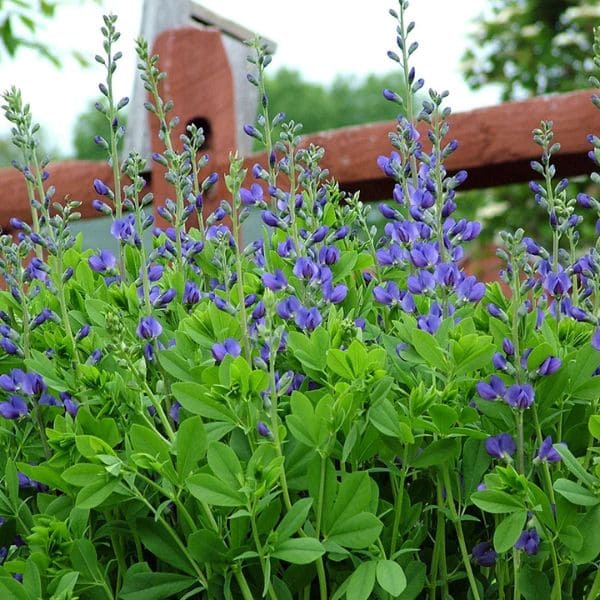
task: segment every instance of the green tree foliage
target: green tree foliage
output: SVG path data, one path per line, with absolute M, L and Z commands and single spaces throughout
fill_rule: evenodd
M 56 9 L 62 5 L 75 2 L 72 0 L 0 0 L 0 63 L 7 57 L 14 58 L 18 49 L 22 47 L 33 49 L 56 66 L 60 66 L 60 60 L 49 44 L 41 42 L 37 38 L 37 33 L 46 21 L 54 18 Z M 82 64 L 89 64 L 79 52 L 73 51 L 72 55 Z M 98 0 L 78 0 L 82 2 L 98 2 Z
M 595 0 L 491 0 L 485 11 L 476 18 L 476 29 L 470 37 L 471 44 L 463 56 L 462 69 L 471 88 L 478 89 L 492 84 L 498 86 L 503 101 L 549 93 L 565 92 L 589 87 L 588 79 L 593 70 L 592 54 L 593 28 L 600 23 L 600 3 Z M 528 225 L 528 234 L 538 237 L 544 243 L 549 243 L 543 222 L 533 221 L 528 217 L 536 207 L 531 193 L 526 185 L 514 185 L 482 191 L 470 192 L 462 195 L 462 206 L 482 220 L 485 226 L 483 240 L 491 238 L 496 231 Z M 581 229 L 583 239 L 591 241 L 594 231 L 591 217 L 585 214 L 586 220 Z M 585 189 L 574 182 L 569 193 L 573 196 Z
M 75 158 L 83 160 L 106 160 L 106 151 L 94 142 L 94 136 L 99 135 L 106 139 L 109 139 L 109 126 L 105 115 L 99 112 L 95 107 L 96 101 L 90 101 L 87 107 L 79 116 L 76 123 L 73 134 L 73 142 Z M 121 124 L 126 125 L 126 119 L 122 113 L 120 116 Z M 119 138 L 118 145 L 120 150 L 123 142 L 123 138 Z
M 508 100 L 516 97 L 531 96 L 551 92 L 563 92 L 586 87 L 588 78 L 593 68 L 592 59 L 593 27 L 600 23 L 600 4 L 595 0 L 492 0 L 487 10 L 476 19 L 476 31 L 471 35 L 471 46 L 463 56 L 463 70 L 471 87 L 477 89 L 492 83 L 500 86 L 502 98 Z
M 358 124 L 395 119 L 398 112 L 398 106 L 385 100 L 382 95 L 383 88 L 391 88 L 402 95 L 400 79 L 399 74 L 371 75 L 365 78 L 357 78 L 350 76 L 337 76 L 330 86 L 305 81 L 297 70 L 282 68 L 267 80 L 272 115 L 283 110 L 288 118 L 303 124 L 303 133 L 309 133 Z

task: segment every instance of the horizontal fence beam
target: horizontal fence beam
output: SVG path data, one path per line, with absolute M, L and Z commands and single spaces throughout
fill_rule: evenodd
M 559 178 L 589 173 L 593 166 L 586 155 L 591 147 L 586 138 L 589 132 L 600 132 L 600 113 L 590 102 L 591 91 L 582 91 L 562 95 L 542 97 L 459 113 L 449 116 L 450 132 L 447 139 L 458 138 L 459 148 L 446 160 L 446 168 L 451 172 L 466 169 L 470 175 L 460 189 L 474 189 L 528 181 L 534 178 L 529 162 L 539 157 L 540 149 L 532 140 L 531 132 L 543 119 L 554 121 L 555 140 L 562 145 L 556 160 Z M 391 196 L 392 183 L 376 165 L 377 156 L 391 152 L 388 133 L 396 128 L 393 121 L 337 129 L 303 137 L 302 145 L 316 144 L 325 148 L 325 156 L 322 163 L 339 182 L 342 189 L 351 192 L 360 190 L 363 201 L 383 200 Z M 95 178 L 111 181 L 111 169 L 105 162 L 69 160 L 49 165 L 50 178 L 48 183 L 57 187 L 56 200 L 62 200 L 65 196 L 82 202 L 81 211 L 83 219 L 99 216 L 91 207 L 91 200 L 97 196 L 92 185 Z M 9 219 L 14 216 L 27 221 L 30 217 L 29 201 L 22 175 L 14 168 L 0 169 L 0 225 L 4 231 L 10 230 Z M 146 175 L 150 181 L 147 190 L 158 192 L 158 204 L 164 203 L 163 175 L 153 163 L 151 172 Z M 227 158 L 230 150 L 214 143 L 220 151 L 211 155 L 211 165 L 222 175 L 228 171 Z M 208 199 L 206 210 L 212 210 L 227 191 L 221 183 Z M 266 165 L 266 155 L 262 153 L 246 157 L 245 165 L 249 170 L 257 162 Z M 426 151 L 429 147 L 424 123 L 419 128 Z M 218 137 L 218 130 L 211 134 Z
M 541 120 L 551 120 L 554 124 L 555 140 L 561 144 L 561 150 L 555 161 L 559 177 L 568 177 L 589 173 L 593 166 L 587 156 L 591 146 L 585 137 L 591 132 L 600 132 L 600 111 L 591 103 L 591 91 L 580 91 L 566 94 L 541 97 L 453 114 L 449 118 L 450 131 L 446 139 L 458 139 L 458 149 L 446 160 L 445 165 L 450 173 L 465 169 L 469 175 L 460 190 L 488 188 L 506 184 L 525 182 L 535 178 L 529 162 L 539 159 L 541 149 L 532 141 L 532 130 L 539 127 Z M 389 155 L 392 149 L 388 133 L 395 130 L 396 122 L 391 121 L 343 128 L 305 136 L 301 142 L 304 147 L 312 143 L 325 148 L 325 156 L 321 164 L 337 179 L 342 189 L 352 192 L 360 190 L 362 200 L 379 200 L 389 198 L 393 187 L 390 179 L 381 172 L 376 163 L 378 155 Z M 426 152 L 432 147 L 427 137 L 427 123 L 420 123 L 418 128 Z M 262 153 L 247 157 L 246 166 L 250 168 L 257 162 L 265 166 L 266 155 Z

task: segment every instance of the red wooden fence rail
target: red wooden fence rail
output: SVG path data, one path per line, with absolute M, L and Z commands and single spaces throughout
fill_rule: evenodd
M 539 148 L 531 140 L 531 132 L 544 119 L 554 121 L 555 138 L 563 149 L 556 160 L 559 176 L 571 176 L 589 172 L 591 164 L 587 157 L 590 146 L 586 139 L 587 133 L 600 131 L 600 113 L 590 102 L 590 90 L 557 96 L 542 97 L 454 114 L 450 118 L 450 138 L 459 139 L 459 148 L 445 163 L 449 171 L 468 170 L 469 177 L 461 189 L 490 187 L 507 183 L 528 181 L 532 176 L 530 161 L 538 158 Z M 235 149 L 239 129 L 236 123 L 236 100 L 241 80 L 234 78 L 220 32 L 214 29 L 195 26 L 168 30 L 157 37 L 153 48 L 161 57 L 161 66 L 169 72 L 164 84 L 164 97 L 173 100 L 180 123 L 175 133 L 177 138 L 189 122 L 201 122 L 210 129 L 206 151 L 211 155 L 210 169 L 226 173 L 228 153 Z M 363 201 L 389 198 L 393 184 L 376 166 L 376 157 L 391 151 L 387 133 L 395 128 L 395 122 L 383 122 L 329 131 L 304 137 L 303 144 L 314 143 L 324 147 L 326 152 L 323 164 L 340 183 L 341 187 L 349 191 L 361 190 Z M 49 165 L 50 183 L 57 188 L 57 200 L 69 194 L 70 199 L 82 201 L 82 216 L 87 219 L 98 215 L 90 206 L 95 194 L 92 185 L 94 177 L 110 182 L 111 176 L 108 166 L 104 162 L 65 161 Z M 9 218 L 15 216 L 27 220 L 30 213 L 26 190 L 21 174 L 10 168 L 0 170 L 0 225 L 4 231 L 10 231 Z M 151 162 L 151 170 L 147 175 L 149 188 L 155 195 L 155 202 L 160 205 L 171 192 L 163 179 L 163 170 Z M 222 182 L 208 198 L 206 210 L 210 210 L 226 195 Z M 154 117 L 149 115 L 153 137 L 152 150 L 161 150 Z M 249 171 L 255 162 L 265 163 L 265 155 L 258 154 L 245 158 Z M 427 135 L 421 136 L 427 148 Z

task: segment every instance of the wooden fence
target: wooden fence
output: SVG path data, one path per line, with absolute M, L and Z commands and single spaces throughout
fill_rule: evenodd
M 533 143 L 531 133 L 543 119 L 554 121 L 555 140 L 562 145 L 556 163 L 560 177 L 589 173 L 591 164 L 587 156 L 590 146 L 586 139 L 587 133 L 600 131 L 600 113 L 590 102 L 590 90 L 555 96 L 542 97 L 454 114 L 450 118 L 450 137 L 459 139 L 459 148 L 445 163 L 450 173 L 466 168 L 470 175 L 460 189 L 472 189 L 526 181 L 532 178 L 530 161 L 538 158 L 540 148 Z M 201 123 L 208 131 L 206 149 L 211 158 L 209 170 L 223 173 L 227 171 L 229 153 L 238 146 L 240 124 L 236 122 L 236 98 L 239 104 L 240 76 L 235 77 L 223 41 L 224 33 L 211 27 L 192 26 L 163 31 L 155 40 L 154 51 L 161 56 L 161 69 L 168 71 L 163 90 L 164 97 L 174 101 L 174 112 L 181 118 L 173 139 L 178 139 L 190 122 Z M 340 182 L 341 188 L 352 192 L 360 189 L 362 199 L 367 201 L 389 198 L 393 184 L 376 166 L 376 157 L 391 152 L 388 135 L 395 127 L 395 122 L 383 122 L 328 131 L 304 137 L 303 144 L 315 143 L 326 149 L 323 165 Z M 82 202 L 81 212 L 84 219 L 99 216 L 90 205 L 96 196 L 92 184 L 94 177 L 110 182 L 110 168 L 103 162 L 69 160 L 49 165 L 50 183 L 57 188 L 57 199 L 67 195 Z M 9 218 L 14 216 L 27 220 L 30 214 L 26 189 L 20 173 L 10 168 L 0 170 L 0 225 L 4 231 L 10 231 Z M 153 192 L 157 206 L 172 192 L 164 179 L 164 169 L 150 161 L 151 169 L 147 174 L 149 192 Z M 222 182 L 214 188 L 206 202 L 206 211 L 213 209 L 226 194 Z M 155 118 L 148 113 L 153 151 L 162 151 Z M 265 155 L 258 154 L 245 157 L 249 171 L 256 162 L 265 164 Z M 423 139 L 427 150 L 427 135 Z

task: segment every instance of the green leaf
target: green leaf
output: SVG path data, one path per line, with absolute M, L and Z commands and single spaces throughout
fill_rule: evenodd
M 177 432 L 176 443 L 177 459 L 176 457 L 177 472 L 181 480 L 186 478 L 197 466 L 199 461 L 204 457 L 207 447 L 207 438 L 205 429 L 200 416 L 193 416 L 186 419 L 181 423 Z
M 544 360 L 553 354 L 553 348 L 548 343 L 544 342 L 535 346 L 535 347 L 529 355 L 527 359 L 527 367 L 529 371 L 533 371 L 539 367 Z
M 493 539 L 494 547 L 497 552 L 501 553 L 505 552 L 513 547 L 522 532 L 527 516 L 527 511 L 520 511 L 509 515 L 496 526 Z
M 89 459 L 95 459 L 100 454 L 106 454 L 114 456 L 114 451 L 109 445 L 100 438 L 90 435 L 75 435 L 75 441 L 77 449 L 82 456 Z
M 82 575 L 86 579 L 95 582 L 99 582 L 103 581 L 94 545 L 86 538 L 73 540 L 69 554 L 72 567 Z
M 214 531 L 204 529 L 193 532 L 188 539 L 188 548 L 191 555 L 198 563 L 214 563 L 227 561 L 227 548 L 224 543 L 221 536 Z
M 522 511 L 526 508 L 519 499 L 505 492 L 497 490 L 485 490 L 480 492 L 476 492 L 472 494 L 471 498 L 474 504 L 484 511 L 495 514 L 510 513 Z
M 23 576 L 23 586 L 31 598 L 42 598 L 42 587 L 40 570 L 34 560 L 31 557 L 27 559 Z
M 600 415 L 592 415 L 589 420 L 588 427 L 591 434 L 595 439 L 600 440 Z
M 101 465 L 89 463 L 79 463 L 66 469 L 62 474 L 62 478 L 69 484 L 78 487 L 83 487 L 89 484 L 96 483 L 99 478 L 105 478 L 107 473 L 105 468 Z
M 69 594 L 73 592 L 79 578 L 79 573 L 72 571 L 65 574 L 59 579 L 58 584 L 50 600 L 64 600 L 64 598 L 69 598 Z
M 561 478 L 556 480 L 553 486 L 555 491 L 573 504 L 584 506 L 594 506 L 600 503 L 600 499 L 596 495 L 579 484 L 563 478 Z
M 136 520 L 136 531 L 145 547 L 160 560 L 190 575 L 194 575 L 194 569 L 173 538 L 161 523 L 149 518 L 141 518 Z
M 376 575 L 378 584 L 388 593 L 394 596 L 398 596 L 407 588 L 407 580 L 404 572 L 401 566 L 393 560 L 381 560 L 377 562 Z
M 338 349 L 331 349 L 327 352 L 326 363 L 330 371 L 343 378 L 351 381 L 356 378 L 348 361 L 346 352 Z
M 559 539 L 565 546 L 571 550 L 578 551 L 582 548 L 583 544 L 583 537 L 579 530 L 573 525 L 568 525 L 559 532 Z
M 462 472 L 464 480 L 464 492 L 465 498 L 469 498 L 472 493 L 475 492 L 490 464 L 491 460 L 485 449 L 484 441 L 470 438 L 465 441 L 463 449 L 462 466 Z
M 229 487 L 236 490 L 240 488 L 244 478 L 243 473 L 243 469 L 237 456 L 233 449 L 220 442 L 213 442 L 208 446 L 207 458 L 208 464 L 214 474 Z
M 185 382 L 176 382 L 171 386 L 171 390 L 176 400 L 181 404 L 184 409 L 192 414 L 199 415 L 207 419 L 232 423 L 236 423 L 236 417 L 227 407 L 214 400 L 208 396 L 208 387 L 194 382 L 187 381 Z
M 219 479 L 209 474 L 204 473 L 200 473 L 189 477 L 186 482 L 188 488 L 194 497 L 210 505 L 236 507 L 245 505 L 245 498 L 242 493 L 230 487 Z
M 572 474 L 578 479 L 579 479 L 589 486 L 595 485 L 598 481 L 594 476 L 587 472 L 571 452 L 567 446 L 563 444 L 557 444 L 553 446 L 561 456 L 563 463 Z
M 600 552 L 600 505 L 596 505 L 584 513 L 576 526 L 582 537 L 582 545 L 580 549 L 576 551 L 572 550 L 571 554 L 574 560 L 575 564 L 580 565 L 590 563 L 595 560 Z
M 433 423 L 438 429 L 442 435 L 446 435 L 458 419 L 458 414 L 456 410 L 450 406 L 439 404 L 434 404 L 429 407 L 429 412 L 432 418 Z
M 314 561 L 325 553 L 324 547 L 317 539 L 310 537 L 305 537 L 301 538 L 293 538 L 284 540 L 276 545 L 275 550 L 271 553 L 271 557 L 291 563 L 300 565 L 304 564 L 308 564 Z
M 191 378 L 190 371 L 190 367 L 186 359 L 181 356 L 176 348 L 165 350 L 158 353 L 158 360 L 160 364 L 167 373 L 176 379 L 182 381 L 189 381 Z
M 544 573 L 534 569 L 527 565 L 522 565 L 519 570 L 519 586 L 525 600 L 547 600 L 551 598 L 551 588 L 547 577 Z
M 423 468 L 442 464 L 458 457 L 460 452 L 460 443 L 458 438 L 446 438 L 430 443 L 416 459 L 412 464 L 416 467 Z
M 443 369 L 446 364 L 445 356 L 437 341 L 432 335 L 425 331 L 418 329 L 414 329 L 412 332 L 412 344 L 419 355 L 429 363 L 429 365 L 438 369 Z
M 180 594 L 192 586 L 196 581 L 195 579 L 178 573 L 156 572 L 135 572 L 131 573 L 131 568 L 125 575 L 123 586 L 119 596 L 120 600 L 163 600 L 174 597 L 174 594 L 181 598 Z
M 356 472 L 348 475 L 342 482 L 339 488 L 333 509 L 326 516 L 326 531 L 334 530 L 338 523 L 342 524 L 352 517 L 367 510 L 370 504 L 371 498 L 371 480 L 367 472 Z
M 303 498 L 294 503 L 290 509 L 285 515 L 279 524 L 276 529 L 279 541 L 283 541 L 289 538 L 301 528 L 305 522 L 313 502 L 312 498 Z
M 87 485 L 82 488 L 77 495 L 76 500 L 76 507 L 83 509 L 91 509 L 97 507 L 110 497 L 110 496 L 119 485 L 119 481 L 116 479 L 108 481 L 104 479 Z
M 346 596 L 347 600 L 368 600 L 371 596 L 375 583 L 377 563 L 376 561 L 361 562 L 358 567 L 350 577 L 348 586 L 346 590 Z
M 145 426 L 134 423 L 129 430 L 129 435 L 132 447 L 134 451 L 150 455 L 162 464 L 171 465 L 171 457 L 168 444 L 157 432 Z
M 368 414 L 369 420 L 377 430 L 381 432 L 383 435 L 397 439 L 402 443 L 414 443 L 414 438 L 410 429 L 405 423 L 401 422 L 397 412 L 390 400 L 384 399 L 371 407 Z
M 356 549 L 365 548 L 374 543 L 381 531 L 383 526 L 380 520 L 372 513 L 364 512 L 353 516 L 345 521 L 337 521 L 328 533 L 327 539 L 343 547 Z

